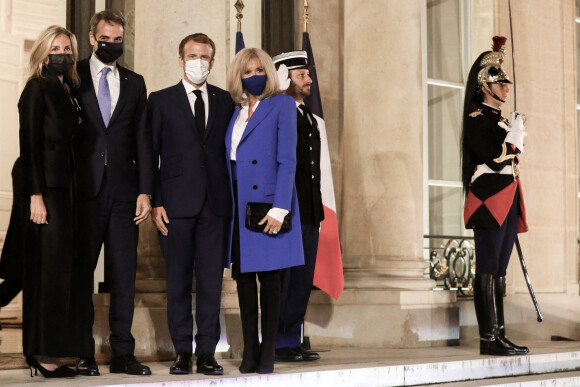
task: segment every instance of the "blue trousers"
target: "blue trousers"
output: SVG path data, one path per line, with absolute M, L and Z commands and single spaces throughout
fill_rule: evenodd
M 505 220 L 501 227 L 497 229 L 474 229 L 475 246 L 476 256 L 476 274 L 491 274 L 497 277 L 502 277 L 506 275 L 506 272 L 517 235 L 519 205 L 518 200 L 520 192 L 516 191 L 511 207 Z

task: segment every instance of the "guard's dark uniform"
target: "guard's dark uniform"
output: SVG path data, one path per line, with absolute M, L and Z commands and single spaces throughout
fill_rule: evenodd
M 465 152 L 470 152 L 474 165 L 486 165 L 489 169 L 488 173 L 482 173 L 470 183 L 464 211 L 465 224 L 467 228 L 497 229 L 502 226 L 512 205 L 516 191 L 520 194 L 516 198 L 520 206 L 518 232 L 524 232 L 528 229 L 526 224 L 524 203 L 520 180 L 517 174 L 519 160 L 516 156 L 520 153 L 513 145 L 505 142 L 506 131 L 497 124 L 501 120 L 508 123 L 501 115 L 501 111 L 484 104 L 480 104 L 478 109 L 471 113 L 466 120 L 464 133 L 466 147 Z M 507 166 L 512 166 L 512 173 L 499 173 Z M 478 262 L 487 258 L 477 256 Z
M 473 283 L 474 303 L 480 338 L 480 354 L 505 356 L 525 354 L 529 351 L 527 347 L 519 346 L 508 340 L 505 334 L 503 299 L 505 288 L 505 274 L 518 232 L 527 232 L 524 202 L 519 176 L 518 155 L 524 151 L 523 139 L 527 133 L 524 127 L 524 116 L 513 112 L 511 124 L 501 116 L 501 111 L 488 104 L 500 107 L 505 101 L 508 86 L 511 82 L 501 65 L 505 55 L 505 37 L 495 36 L 493 50 L 482 53 L 476 60 L 471 69 L 467 80 L 463 113 L 462 146 L 462 180 L 466 198 L 464 216 L 466 228 L 474 230 L 476 258 L 476 271 Z M 496 95 L 500 90 L 502 97 Z
M 321 140 L 317 122 L 313 115 L 301 104 L 297 109 L 297 129 L 298 133 L 297 150 L 296 183 L 300 213 L 305 265 L 292 267 L 281 271 L 282 289 L 280 316 L 276 344 L 276 348 L 294 348 L 301 345 L 301 329 L 312 287 L 318 246 L 320 224 L 324 217 L 320 186 L 321 177 L 320 166 Z

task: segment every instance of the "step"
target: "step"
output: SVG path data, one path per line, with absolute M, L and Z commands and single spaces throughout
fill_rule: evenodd
M 172 386 L 201 386 L 208 385 L 231 386 L 307 386 L 326 387 L 379 386 L 416 386 L 432 384 L 451 386 L 507 385 L 512 386 L 558 385 L 567 386 L 580 385 L 580 342 L 526 342 L 532 352 L 528 355 L 513 357 L 478 356 L 476 340 L 470 340 L 459 346 L 404 349 L 360 348 L 332 348 L 328 350 L 320 350 L 321 360 L 309 363 L 276 363 L 276 373 L 268 375 L 240 374 L 237 369 L 241 359 L 219 359 L 224 369 L 224 376 L 212 377 L 196 374 L 180 376 L 169 375 L 168 370 L 171 362 L 147 362 L 154 374 L 148 377 L 109 374 L 106 363 L 99 360 L 102 377 L 80 377 L 70 380 L 42 380 L 44 385 L 58 386 L 123 385 Z M 27 385 L 41 380 L 27 376 L 27 370 L 23 368 L 0 371 L 0 385 Z

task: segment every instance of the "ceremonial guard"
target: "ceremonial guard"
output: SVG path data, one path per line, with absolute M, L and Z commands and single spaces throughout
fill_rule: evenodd
M 523 139 L 527 134 L 524 127 L 525 116 L 512 112 L 510 121 L 502 117 L 501 108 L 506 101 L 511 81 L 501 66 L 505 53 L 505 37 L 494 37 L 493 51 L 484 52 L 477 58 L 470 71 L 466 86 L 463 116 L 462 145 L 462 181 L 466 197 L 464 215 L 466 228 L 474 230 L 476 258 L 476 273 L 474 283 L 474 302 L 480 337 L 480 355 L 518 355 L 528 353 L 528 348 L 513 344 L 505 335 L 503 296 L 505 289 L 505 276 L 511 253 L 518 233 L 527 231 L 524 201 L 518 166 L 520 155 L 524 153 Z
M 281 87 L 286 94 L 294 98 L 296 106 L 297 125 L 296 170 L 295 180 L 298 197 L 305 264 L 284 269 L 280 273 L 282 286 L 280 316 L 276 341 L 276 360 L 286 362 L 311 361 L 320 359 L 319 353 L 304 350 L 301 346 L 301 334 L 313 282 L 318 248 L 320 224 L 324 219 L 321 191 L 321 171 L 320 167 L 321 139 L 317 119 L 304 104 L 304 99 L 311 94 L 311 81 L 306 51 L 293 51 L 277 55 L 273 60 L 277 70 Z

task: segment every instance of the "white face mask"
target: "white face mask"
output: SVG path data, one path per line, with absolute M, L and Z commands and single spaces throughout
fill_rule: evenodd
M 200 85 L 204 83 L 208 76 L 210 71 L 209 69 L 210 65 L 210 62 L 200 59 L 195 59 L 193 60 L 189 60 L 185 62 L 185 73 L 188 79 L 193 83 L 197 85 Z

